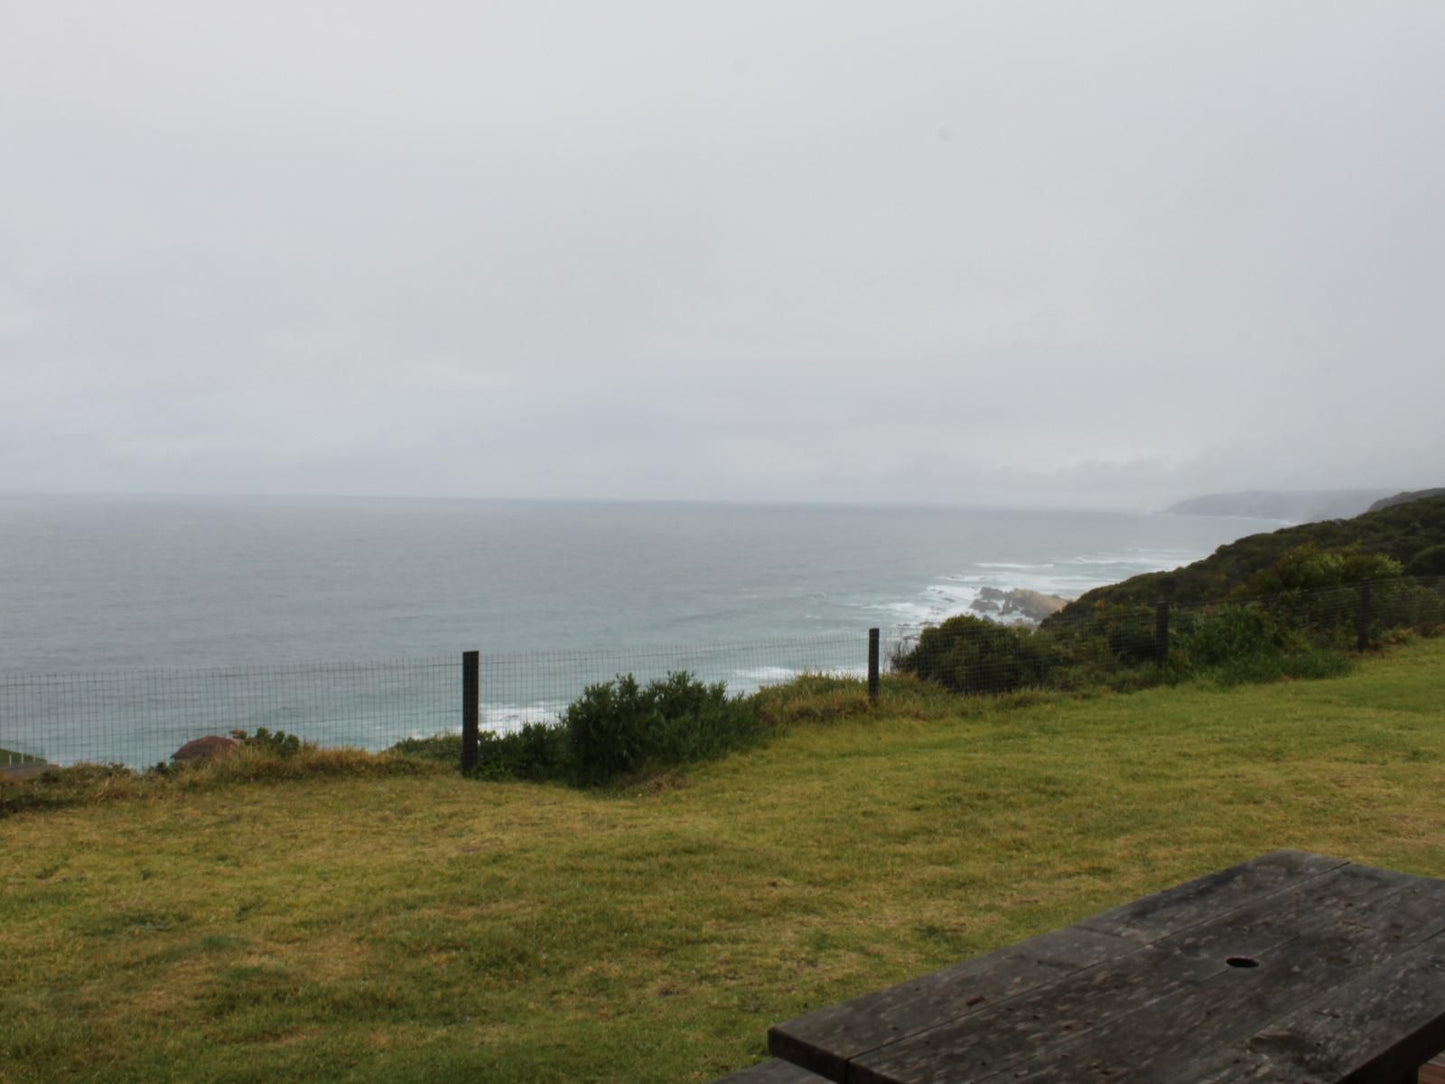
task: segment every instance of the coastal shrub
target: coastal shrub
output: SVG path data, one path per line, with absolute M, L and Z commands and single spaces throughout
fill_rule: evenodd
M 568 775 L 571 763 L 566 732 L 562 726 L 554 723 L 534 722 L 524 724 L 519 730 L 503 733 L 484 731 L 479 734 L 477 775 L 497 779 L 517 779 L 537 782 L 564 778 Z
M 280 730 L 272 732 L 266 727 L 258 727 L 254 734 L 250 734 L 244 729 L 231 730 L 231 736 L 246 747 L 267 752 L 280 757 L 293 756 L 304 748 L 314 748 L 294 734 L 290 734 Z
M 1159 651 L 1155 640 L 1157 616 L 1154 606 L 1127 606 L 1110 612 L 1104 619 L 1105 634 L 1111 653 L 1115 659 L 1127 666 L 1136 666 L 1158 661 Z
M 1378 643 L 1389 630 L 1407 628 L 1427 634 L 1433 633 L 1445 619 L 1445 598 L 1428 588 L 1403 576 L 1390 579 L 1360 582 L 1308 591 L 1289 591 L 1267 600 L 1268 604 L 1286 620 L 1316 643 L 1345 650 L 1354 648 L 1357 640 L 1359 618 L 1365 590 L 1369 590 L 1369 626 L 1366 631 L 1371 642 Z
M 1044 685 L 1049 674 L 1050 653 L 1046 635 L 1016 626 L 1005 626 L 971 615 L 958 615 L 922 632 L 912 650 L 895 660 L 895 666 L 903 672 L 936 682 L 956 692 L 975 694 L 1002 693 L 1028 686 Z
M 541 781 L 567 778 L 570 762 L 565 731 L 558 723 L 527 723 L 518 730 L 502 733 L 484 730 L 478 734 L 478 759 L 475 776 L 497 780 L 510 779 Z M 407 738 L 390 747 L 388 751 L 404 756 L 440 762 L 454 767 L 461 763 L 462 737 L 459 733 L 448 733 L 426 738 Z
M 1071 615 L 1069 619 L 1041 625 L 1034 636 L 1047 645 L 1053 664 L 1050 668 L 1052 683 L 1064 682 L 1058 687 L 1069 688 L 1092 685 L 1115 687 L 1126 671 L 1155 668 L 1159 662 L 1156 639 L 1157 612 L 1153 605 L 1105 602 L 1094 605 L 1089 612 Z M 1131 687 L 1137 683 L 1137 675 L 1130 675 L 1127 680 Z
M 631 674 L 617 676 L 615 680 L 589 686 L 566 710 L 562 719 L 573 781 L 592 787 L 648 768 L 669 767 L 714 757 L 759 738 L 765 730 L 750 702 L 727 696 L 724 683 L 706 685 L 682 670 L 641 687 Z
M 1424 548 L 1412 556 L 1405 570 L 1412 575 L 1422 577 L 1433 577 L 1445 575 L 1445 544 L 1439 544 Z
M 1403 573 L 1404 567 L 1400 561 L 1384 553 L 1369 553 L 1354 549 L 1321 550 L 1312 541 L 1288 549 L 1272 564 L 1254 577 L 1249 588 L 1252 593 L 1267 595 L 1290 591 L 1312 591 L 1370 580 L 1383 580 L 1397 577 Z
M 454 765 L 460 764 L 462 748 L 462 737 L 460 733 L 444 733 L 424 738 L 415 737 L 403 739 L 388 748 L 386 752 L 400 755 Z
M 1379 639 L 1387 630 L 1408 629 L 1427 635 L 1435 634 L 1445 623 L 1445 595 L 1437 588 L 1445 586 L 1435 577 L 1422 577 L 1416 580 L 1403 578 L 1372 585 L 1373 638 Z
M 1300 649 L 1308 645 L 1300 643 L 1298 635 L 1275 614 L 1257 605 L 1226 605 L 1200 612 L 1181 615 L 1172 650 L 1182 653 L 1193 666 L 1214 667 L 1255 657 L 1280 655 L 1293 648 Z

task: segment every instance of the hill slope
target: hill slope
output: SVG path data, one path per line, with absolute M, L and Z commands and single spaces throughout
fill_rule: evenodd
M 1371 504 L 1368 510 L 1372 512 L 1399 505 L 1433 497 L 1445 496 L 1445 487 L 1416 491 L 1407 491 L 1377 500 Z
M 1409 575 L 1445 575 L 1445 495 L 1395 505 L 1349 519 L 1304 524 L 1250 536 L 1220 547 L 1212 556 L 1176 570 L 1142 575 L 1087 592 L 1045 623 L 1082 616 L 1099 603 L 1147 604 L 1162 600 L 1184 605 L 1197 605 L 1245 592 L 1256 577 L 1274 565 L 1286 552 L 1309 544 L 1322 551 L 1352 550 L 1362 554 L 1383 555 L 1399 561 Z

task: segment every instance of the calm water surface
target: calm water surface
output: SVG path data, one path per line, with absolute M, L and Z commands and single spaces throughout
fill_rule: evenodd
M 27 498 L 0 498 L 0 669 L 43 671 L 127 667 L 263 664 L 317 658 L 365 659 L 478 649 L 488 653 L 746 642 L 919 624 L 965 610 L 982 586 L 1028 587 L 1072 597 L 1093 586 L 1199 559 L 1223 542 L 1279 524 L 1237 519 L 1100 512 L 765 505 L 543 503 L 470 501 L 224 498 Z

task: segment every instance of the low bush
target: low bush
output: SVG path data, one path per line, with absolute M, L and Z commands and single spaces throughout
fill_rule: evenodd
M 565 778 L 569 775 L 571 764 L 566 732 L 561 725 L 537 722 L 524 724 L 519 730 L 506 733 L 483 732 L 479 735 L 478 776 L 494 779 L 518 779 L 538 782 Z
M 478 762 L 473 774 L 481 778 L 541 781 L 567 778 L 570 762 L 565 731 L 558 723 L 526 723 L 520 730 L 502 733 L 482 730 L 478 736 Z M 409 738 L 395 744 L 387 751 L 405 756 L 457 766 L 461 760 L 463 745 L 461 733 L 449 733 L 426 738 Z
M 1268 567 L 1255 574 L 1244 589 L 1254 594 L 1269 595 L 1290 591 L 1310 592 L 1367 581 L 1384 580 L 1399 576 L 1404 570 L 1403 564 L 1388 554 L 1365 552 L 1356 547 L 1322 550 L 1312 542 L 1305 542 L 1286 551 Z
M 1304 648 L 1300 636 L 1275 614 L 1257 605 L 1227 605 L 1199 612 L 1181 614 L 1172 650 L 1182 653 L 1191 667 L 1216 667 L 1261 656 L 1277 656 L 1293 648 Z
M 1226 684 L 1340 676 L 1349 672 L 1357 637 L 1362 584 L 1358 582 L 1311 590 L 1287 590 L 1270 598 L 1173 609 L 1166 655 L 1159 657 L 1155 607 L 1129 603 L 1098 602 L 1090 614 L 1034 629 L 999 625 L 971 615 L 957 616 L 922 632 L 913 646 L 894 655 L 894 669 L 957 693 L 994 695 L 1028 688 L 1087 694 L 1105 690 L 1124 692 L 1192 680 Z M 1445 598 L 1428 584 L 1401 577 L 1371 582 L 1371 641 L 1379 644 L 1407 629 L 1428 635 L 1445 627 Z M 1348 572 L 1360 571 L 1352 554 L 1322 564 Z
M 567 707 L 563 720 L 572 781 L 584 786 L 595 786 L 648 769 L 670 767 L 715 757 L 759 739 L 766 730 L 749 701 L 728 697 L 723 683 L 705 685 L 683 670 L 641 687 L 631 674 L 587 687 L 582 696 Z
M 1157 614 L 1153 607 L 1143 606 L 1114 607 L 1100 617 L 1109 650 L 1115 661 L 1125 666 L 1138 666 L 1158 662 L 1160 653 L 1156 637 Z
M 1425 635 L 1434 635 L 1445 629 L 1445 584 L 1436 577 L 1426 576 L 1414 581 L 1404 579 L 1373 586 L 1372 593 L 1375 631 L 1382 634 L 1387 630 L 1410 629 Z
M 259 727 L 253 735 L 242 729 L 231 730 L 231 736 L 245 747 L 263 751 L 279 757 L 293 756 L 305 748 L 310 749 L 316 747 L 309 743 L 303 743 L 299 736 L 279 730 L 273 733 L 267 727 Z
M 1445 576 L 1445 544 L 1437 544 L 1423 549 L 1416 553 L 1407 564 L 1406 571 L 1412 575 L 1419 577 L 1432 577 Z
M 590 788 L 647 771 L 669 768 L 716 757 L 757 740 L 777 725 L 762 718 L 757 698 L 728 698 L 724 683 L 704 684 L 685 672 L 676 672 L 642 687 L 631 673 L 587 687 L 556 723 L 535 722 L 506 733 L 483 731 L 478 735 L 477 777 L 496 780 L 563 781 Z M 458 733 L 400 741 L 388 751 L 405 756 L 455 765 L 461 761 L 462 739 Z
M 462 737 L 460 733 L 444 733 L 424 738 L 409 738 L 401 740 L 388 748 L 387 752 L 403 756 L 455 765 L 460 763 L 462 748 Z
M 1002 693 L 1025 687 L 1046 685 L 1052 654 L 1048 634 L 996 623 L 971 615 L 959 615 L 921 633 L 915 647 L 894 660 L 897 669 L 940 684 L 953 691 L 964 693 Z

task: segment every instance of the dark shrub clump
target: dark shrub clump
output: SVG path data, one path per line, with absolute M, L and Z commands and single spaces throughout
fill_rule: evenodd
M 705 685 L 683 670 L 641 687 L 631 674 L 585 688 L 583 695 L 568 707 L 563 717 L 573 780 L 582 785 L 596 785 L 646 769 L 675 766 L 719 756 L 759 738 L 764 728 L 750 704 L 743 700 L 728 697 L 723 683 Z
M 997 693 L 1046 684 L 1049 668 L 1048 650 L 1040 638 L 1026 629 L 1002 625 L 971 615 L 959 615 L 922 632 L 915 647 L 895 659 L 895 668 L 961 693 Z

